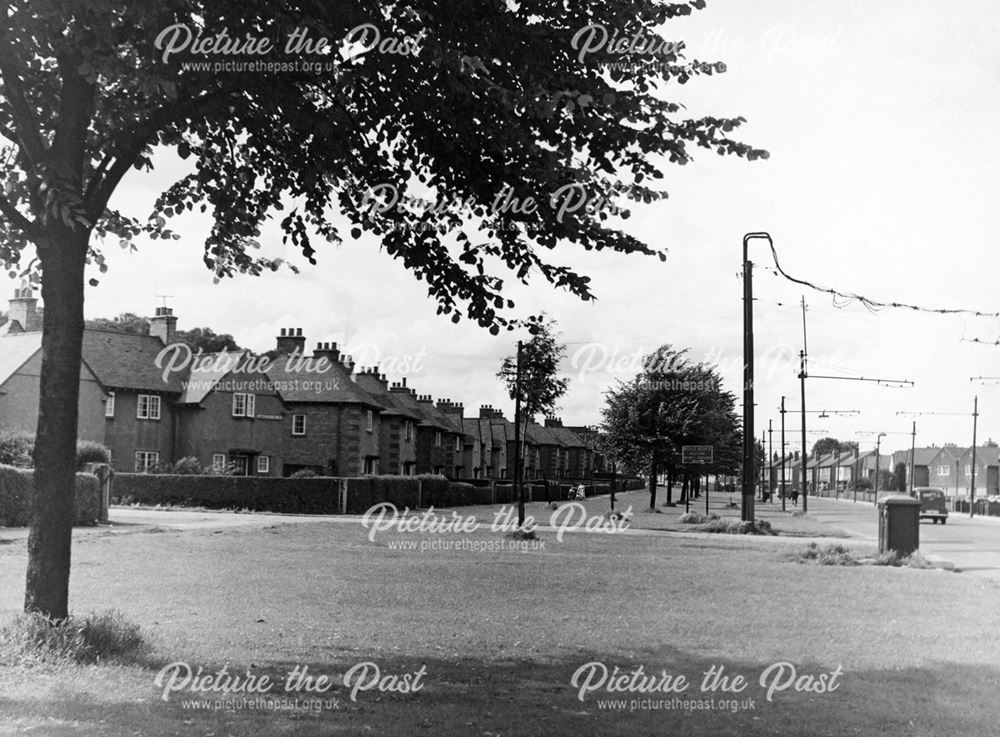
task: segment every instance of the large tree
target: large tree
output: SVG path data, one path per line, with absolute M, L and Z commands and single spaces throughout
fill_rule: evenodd
M 530 340 L 518 344 L 517 355 L 505 357 L 497 376 L 504 384 L 512 401 L 515 401 L 518 442 L 515 446 L 515 483 L 518 502 L 519 526 L 523 526 L 525 517 L 524 495 L 521 476 L 528 423 L 540 414 L 549 415 L 556 410 L 558 400 L 564 395 L 568 387 L 568 379 L 558 374 L 560 364 L 565 355 L 565 346 L 557 341 L 555 321 L 543 317 L 529 321 Z
M 689 362 L 683 352 L 665 344 L 644 359 L 644 369 L 631 382 L 623 382 L 606 394 L 606 404 L 602 411 L 607 442 L 631 471 L 647 473 L 651 509 L 655 509 L 657 478 L 661 471 L 667 471 L 667 503 L 672 503 L 671 483 L 679 475 L 684 475 L 686 491 L 704 472 L 725 473 L 734 471 L 735 448 L 741 443 L 740 423 L 735 408 L 735 396 L 721 388 L 721 380 L 716 370 L 708 365 Z M 715 450 L 713 464 L 703 467 L 683 466 L 682 449 L 683 445 L 712 445 Z
M 704 5 L 704 1 L 609 0 L 490 2 L 482 0 L 406 0 L 396 3 L 167 0 L 121 3 L 110 0 L 8 0 L 0 28 L 0 134 L 3 140 L 3 195 L 0 199 L 0 258 L 14 275 L 40 279 L 45 308 L 35 482 L 25 606 L 61 618 L 68 614 L 73 469 L 86 269 L 106 269 L 100 246 L 109 240 L 131 250 L 140 238 L 172 238 L 168 220 L 196 209 L 214 218 L 204 244 L 204 263 L 220 278 L 239 272 L 258 274 L 281 264 L 257 250 L 264 221 L 277 216 L 286 240 L 311 263 L 336 255 L 328 244 L 366 236 L 426 283 L 439 311 L 458 321 L 461 313 L 494 332 L 513 326 L 499 268 L 507 267 L 520 282 L 536 275 L 585 299 L 593 298 L 588 278 L 550 256 L 556 245 L 656 255 L 654 249 L 612 225 L 608 198 L 649 202 L 667 196 L 655 184 L 667 163 L 688 163 L 694 147 L 753 159 L 765 154 L 730 137 L 742 118 L 685 118 L 676 86 L 722 67 L 683 57 L 683 46 L 660 36 L 664 23 Z M 130 169 L 148 170 L 172 154 L 188 162 L 186 172 L 161 192 L 148 219 L 121 211 L 115 192 Z M 607 64 L 622 61 L 621 44 L 599 41 L 602 32 L 643 41 L 622 66 Z M 286 43 L 326 39 L 327 51 Z M 436 200 L 429 208 L 406 194 Z

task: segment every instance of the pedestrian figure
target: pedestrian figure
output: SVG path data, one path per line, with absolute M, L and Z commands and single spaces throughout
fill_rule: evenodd
M 797 503 L 799 495 L 799 491 L 797 488 L 792 490 L 791 494 L 793 503 L 793 506 L 797 507 Z

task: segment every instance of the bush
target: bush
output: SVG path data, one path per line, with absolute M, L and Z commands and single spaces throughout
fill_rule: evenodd
M 205 473 L 200 462 L 195 456 L 183 457 L 175 463 L 162 463 L 152 468 L 150 472 L 156 474 L 189 475 L 200 475 Z
M 693 511 L 689 511 L 679 517 L 679 522 L 685 524 L 703 524 L 714 520 L 718 520 L 719 516 L 715 512 L 706 515 Z
M 102 463 L 106 464 L 110 463 L 111 457 L 110 450 L 102 444 L 93 441 L 81 440 L 77 442 L 76 461 L 78 470 L 82 470 L 88 463 Z
M 0 465 L 12 466 L 22 468 L 29 468 L 33 465 L 32 458 L 34 440 L 32 435 L 25 433 L 2 432 L 0 436 Z
M 927 569 L 934 567 L 923 555 L 920 551 L 916 551 L 905 557 L 901 557 L 896 550 L 890 549 L 888 552 L 880 554 L 874 559 L 873 564 L 878 566 L 905 567 L 921 569 Z
M 57 622 L 36 612 L 20 615 L 0 630 L 0 663 L 10 666 L 16 665 L 90 663 L 110 662 L 119 663 L 134 663 L 140 661 L 150 648 L 140 627 L 126 619 L 119 611 L 108 611 L 97 614 L 91 614 L 80 620 L 70 618 Z
M 15 527 L 24 527 L 30 523 L 31 501 L 33 490 L 33 470 L 0 466 L 0 526 Z M 100 515 L 101 495 L 99 480 L 91 474 L 76 473 L 74 508 L 75 509 L 74 524 L 80 526 L 95 525 Z
M 775 535 L 770 523 L 765 520 L 758 520 L 754 522 L 731 519 L 722 519 L 713 515 L 715 519 L 709 518 L 701 528 L 705 532 L 730 534 Z
M 5 465 L 23 468 L 33 468 L 33 458 L 35 439 L 33 434 L 21 432 L 19 433 L 0 433 L 0 465 Z M 76 470 L 81 470 L 89 463 L 110 463 L 111 453 L 107 447 L 94 441 L 80 440 L 77 443 L 76 460 Z
M 821 565 L 844 566 L 852 566 L 859 565 L 860 561 L 842 544 L 833 544 L 822 547 L 812 541 L 807 547 L 788 554 L 788 558 L 800 563 L 815 563 Z
M 295 472 L 288 477 L 294 479 L 309 478 L 315 478 L 319 475 L 312 469 L 302 469 Z

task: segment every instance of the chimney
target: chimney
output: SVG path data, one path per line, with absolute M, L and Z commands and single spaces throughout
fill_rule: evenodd
M 154 317 L 150 318 L 150 335 L 159 339 L 165 345 L 169 345 L 175 342 L 176 332 L 177 317 L 173 315 L 172 308 L 164 306 L 156 308 Z
M 340 363 L 340 355 L 338 347 L 336 342 L 318 342 L 313 353 L 313 359 L 325 358 L 332 364 Z
M 282 328 L 279 335 L 276 340 L 276 351 L 281 354 L 288 355 L 295 353 L 303 356 L 305 352 L 305 339 L 302 335 L 302 328 Z
M 429 404 L 433 407 L 434 401 L 432 395 L 418 395 L 417 401 L 422 404 Z
M 464 410 L 462 403 L 453 403 L 451 399 L 444 399 L 437 402 L 437 408 L 450 416 L 454 416 L 461 419 L 464 412 Z
M 494 415 L 492 405 L 481 405 L 479 412 L 479 419 L 492 419 Z
M 562 427 L 562 422 L 560 418 L 553 416 L 546 416 L 544 426 L 547 427 Z
M 37 311 L 37 299 L 33 294 L 33 290 L 29 287 L 15 289 L 13 299 L 9 300 L 8 318 L 11 332 L 36 332 L 42 329 L 42 321 Z

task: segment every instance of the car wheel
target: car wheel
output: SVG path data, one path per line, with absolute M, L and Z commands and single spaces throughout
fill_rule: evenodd
M 942 518 L 941 521 L 942 524 L 945 524 L 947 520 L 944 518 Z

